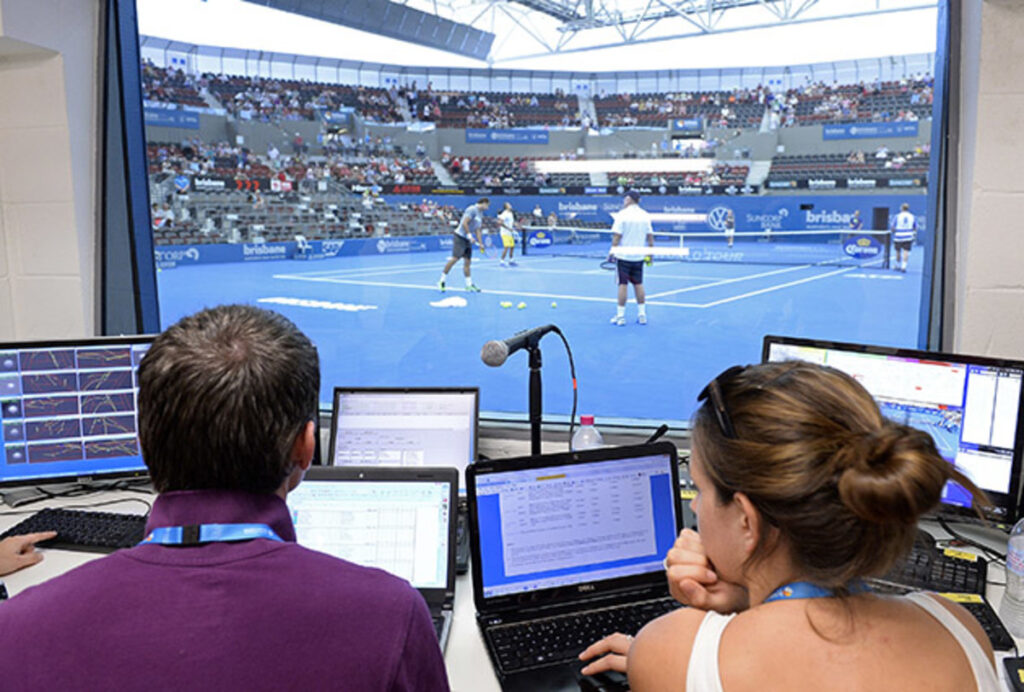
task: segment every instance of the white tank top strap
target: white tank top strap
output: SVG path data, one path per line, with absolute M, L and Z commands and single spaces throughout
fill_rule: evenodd
M 723 692 L 719 670 L 719 651 L 721 638 L 725 628 L 736 614 L 723 615 L 709 610 L 705 616 L 695 636 L 688 665 L 686 684 L 686 692 Z
M 963 650 L 969 661 L 975 680 L 978 692 L 997 692 L 1002 689 L 991 661 L 985 651 L 968 629 L 954 615 L 927 593 L 915 592 L 904 595 L 905 598 L 926 611 L 949 631 Z

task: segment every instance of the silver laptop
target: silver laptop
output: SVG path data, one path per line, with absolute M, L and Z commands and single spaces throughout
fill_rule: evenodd
M 287 500 L 299 544 L 363 566 L 379 568 L 406 580 L 422 594 L 430 611 L 442 651 L 447 646 L 454 604 L 455 574 L 455 508 L 458 490 L 458 471 L 451 468 L 312 467 L 306 474 L 305 480 L 289 494 Z

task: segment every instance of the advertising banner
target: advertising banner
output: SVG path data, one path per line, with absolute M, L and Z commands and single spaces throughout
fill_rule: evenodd
M 197 113 L 184 111 L 152 108 L 148 107 L 144 109 L 144 119 L 145 125 L 150 126 L 171 127 L 189 129 L 199 129 L 200 125 L 199 115 Z
M 917 137 L 919 131 L 918 122 L 871 123 L 859 123 L 823 126 L 823 140 L 860 139 L 895 137 Z
M 523 129 L 492 129 L 465 129 L 465 143 L 514 144 L 549 144 L 549 133 L 545 130 Z
M 672 119 L 670 122 L 672 132 L 693 133 L 699 133 L 703 131 L 703 120 L 699 118 L 688 118 Z
M 821 177 L 799 180 L 768 180 L 765 184 L 766 189 L 772 190 L 785 189 L 803 189 L 822 190 L 837 189 L 868 190 L 880 188 L 916 188 L 927 187 L 927 177 L 924 173 L 912 176 L 897 178 L 876 178 L 867 176 L 847 178 L 839 178 Z

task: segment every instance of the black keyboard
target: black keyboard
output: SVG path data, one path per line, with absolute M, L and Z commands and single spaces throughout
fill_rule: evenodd
M 10 536 L 47 531 L 57 531 L 57 536 L 52 540 L 40 543 L 42 547 L 89 552 L 109 553 L 119 549 L 132 547 L 144 539 L 146 516 L 104 512 L 63 509 L 43 509 L 0 535 L 0 539 Z
M 573 613 L 567 615 L 492 626 L 487 631 L 487 637 L 500 670 L 506 674 L 578 659 L 578 655 L 592 643 L 614 632 L 634 635 L 648 622 L 679 607 L 679 603 L 668 598 L 620 606 Z
M 881 581 L 908 586 L 916 589 L 941 592 L 984 594 L 987 580 L 987 562 L 979 557 L 974 560 L 947 555 L 934 546 L 928 547 L 915 544 L 914 548 L 904 561 L 896 565 Z
M 1013 638 L 1003 625 L 996 612 L 982 595 L 975 593 L 942 592 L 941 595 L 967 609 L 980 625 L 989 639 L 994 650 L 1000 651 L 1013 649 L 1015 645 Z M 879 580 L 869 579 L 867 581 L 876 593 L 902 595 L 916 589 Z

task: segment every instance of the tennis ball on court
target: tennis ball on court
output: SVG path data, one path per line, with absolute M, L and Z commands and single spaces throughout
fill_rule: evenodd
M 503 301 L 499 303 L 499 304 L 501 308 L 511 308 L 513 304 L 512 303 L 511 301 Z
M 521 310 L 526 308 L 526 303 L 524 302 L 520 302 L 517 306 L 517 308 Z
M 551 304 L 551 308 L 557 308 L 557 303 L 556 301 L 552 301 Z

